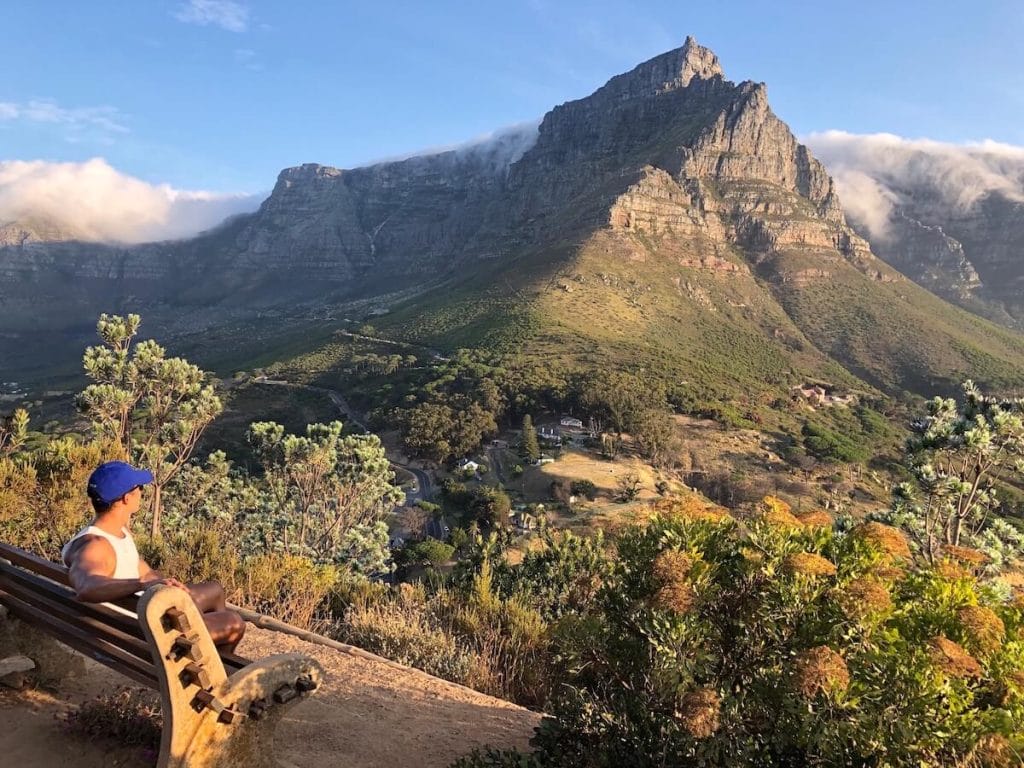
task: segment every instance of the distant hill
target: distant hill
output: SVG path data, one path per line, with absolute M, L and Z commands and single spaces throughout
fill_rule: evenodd
M 876 257 L 865 240 L 848 225 L 831 177 L 770 108 L 764 84 L 726 81 L 716 55 L 693 40 L 612 79 L 592 95 L 557 107 L 517 139 L 346 171 L 312 164 L 284 170 L 261 209 L 191 241 L 122 248 L 74 243 L 12 245 L 0 251 L 0 336 L 21 349 L 43 306 L 47 333 L 81 331 L 102 311 L 133 309 L 148 317 L 147 334 L 180 334 L 195 341 L 198 359 L 215 362 L 229 351 L 240 360 L 246 343 L 264 337 L 259 353 L 270 354 L 272 333 L 302 328 L 301 313 L 323 308 L 359 316 L 379 313 L 373 324 L 389 333 L 438 348 L 487 347 L 569 365 L 630 367 L 692 386 L 703 399 L 772 398 L 811 378 L 866 392 L 948 392 L 966 374 L 999 389 L 1024 385 L 1024 336 L 987 322 L 934 296 Z M 287 349 L 315 346 L 316 340 L 289 339 Z

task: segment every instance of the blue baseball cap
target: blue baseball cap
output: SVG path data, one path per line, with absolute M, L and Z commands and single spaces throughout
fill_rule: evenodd
M 111 461 L 100 465 L 91 475 L 88 482 L 87 493 L 91 499 L 105 505 L 109 505 L 129 492 L 136 487 L 152 483 L 154 479 L 150 471 L 143 469 L 136 469 L 126 462 L 118 461 Z

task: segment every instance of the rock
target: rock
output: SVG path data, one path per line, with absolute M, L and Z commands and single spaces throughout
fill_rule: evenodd
M 0 659 L 0 685 L 10 688 L 16 689 L 20 689 L 24 687 L 26 683 L 26 677 L 24 673 L 35 669 L 35 663 L 28 656 L 18 655 Z

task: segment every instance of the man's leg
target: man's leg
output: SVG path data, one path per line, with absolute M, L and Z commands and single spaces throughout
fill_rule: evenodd
M 193 600 L 201 612 L 214 643 L 222 650 L 232 652 L 244 635 L 245 629 L 245 622 L 239 614 L 226 608 L 226 599 L 222 585 L 214 580 L 192 585 L 188 587 Z
M 194 602 L 202 613 L 215 612 L 226 610 L 226 599 L 223 587 L 218 581 L 208 581 L 200 583 L 188 585 L 188 590 Z
M 215 645 L 222 651 L 233 652 L 244 635 L 246 627 L 245 621 L 238 613 L 231 611 L 216 611 L 202 614 L 204 621 Z

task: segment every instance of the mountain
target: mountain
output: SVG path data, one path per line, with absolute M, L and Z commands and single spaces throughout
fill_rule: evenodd
M 948 300 L 1012 328 L 1024 329 L 1024 149 L 989 142 L 977 145 L 954 145 L 902 139 L 888 135 L 858 136 L 836 132 L 811 136 L 812 142 L 847 191 L 851 222 L 856 230 L 869 240 L 874 252 L 915 281 Z
M 808 379 L 824 379 L 849 388 L 893 393 L 947 390 L 968 373 L 996 387 L 1018 387 L 1024 379 L 1024 337 L 948 305 L 881 261 L 847 223 L 832 178 L 770 108 L 763 83 L 727 81 L 716 56 L 689 38 L 685 44 L 612 79 L 590 96 L 554 107 L 535 129 L 492 143 L 346 171 L 312 164 L 284 170 L 261 209 L 194 240 L 126 248 L 79 243 L 25 243 L 0 249 L 0 306 L 5 309 L 1 327 L 20 349 L 36 318 L 26 320 L 25 308 L 59 304 L 63 331 L 91 322 L 101 309 L 136 309 L 151 321 L 148 330 L 207 336 L 228 323 L 239 329 L 238 344 L 253 338 L 255 317 L 296 323 L 299 308 L 322 306 L 382 315 L 374 323 L 395 335 L 436 347 L 483 346 L 572 366 L 630 366 L 692 387 L 699 399 L 771 398 Z M 216 360 L 211 343 L 197 357 Z
M 936 202 L 933 190 L 918 187 L 906 190 L 903 199 L 894 213 L 889 237 L 872 238 L 872 247 L 877 253 L 916 281 L 938 294 L 966 308 L 1013 328 L 1024 329 L 1024 203 L 999 192 L 991 192 L 965 209 Z

